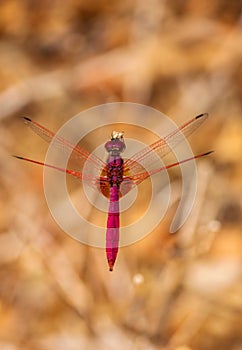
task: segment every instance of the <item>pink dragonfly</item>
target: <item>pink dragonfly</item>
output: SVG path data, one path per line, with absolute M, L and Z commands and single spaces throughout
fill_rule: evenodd
M 105 148 L 108 153 L 108 157 L 106 163 L 93 154 L 78 146 L 74 146 L 68 141 L 62 138 L 38 123 L 24 116 L 25 123 L 38 135 L 48 142 L 54 141 L 56 145 L 68 150 L 72 151 L 71 157 L 77 158 L 78 160 L 80 171 L 61 168 L 57 166 L 18 156 L 16 158 L 58 170 L 67 173 L 80 180 L 85 180 L 91 186 L 100 191 L 105 197 L 109 198 L 109 208 L 107 221 L 106 242 L 106 255 L 110 271 L 114 270 L 113 269 L 118 252 L 119 242 L 119 198 L 125 195 L 135 186 L 139 184 L 152 175 L 162 171 L 197 158 L 205 156 L 211 153 L 211 151 L 194 156 L 162 167 L 154 168 L 154 160 L 152 157 L 152 152 L 156 152 L 161 158 L 166 155 L 186 137 L 193 133 L 207 118 L 209 114 L 205 113 L 197 116 L 187 122 L 161 139 L 146 147 L 132 156 L 133 157 L 124 161 L 120 155 L 126 148 L 124 140 L 123 132 L 112 131 L 111 138 L 105 145 Z M 90 175 L 81 171 L 86 161 L 90 162 L 91 166 L 98 170 L 99 177 L 90 179 Z

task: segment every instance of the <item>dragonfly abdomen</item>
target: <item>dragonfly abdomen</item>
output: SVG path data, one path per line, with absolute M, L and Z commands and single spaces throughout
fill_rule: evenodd
M 119 190 L 118 186 L 114 185 L 110 187 L 110 199 L 108 215 L 107 223 L 106 240 L 106 253 L 110 271 L 112 271 L 117 255 L 118 251 L 119 239 L 119 225 L 120 227 L 119 218 Z

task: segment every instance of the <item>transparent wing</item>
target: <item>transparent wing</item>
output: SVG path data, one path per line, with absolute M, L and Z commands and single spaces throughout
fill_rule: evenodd
M 157 155 L 162 158 L 172 151 L 172 149 L 184 140 L 184 137 L 188 137 L 190 135 L 207 119 L 208 115 L 209 114 L 205 113 L 197 116 L 192 119 L 163 138 L 146 147 L 124 162 L 124 172 L 128 173 L 131 178 L 139 174 L 144 173 L 144 168 L 150 171 L 156 168 L 156 163 L 158 160 L 156 156 Z
M 129 183 L 130 188 L 125 194 L 136 185 L 140 184 L 142 182 L 149 177 L 162 171 L 174 167 L 192 160 L 206 156 L 212 153 L 214 151 L 208 151 L 208 152 L 197 155 L 194 156 L 168 165 L 155 169 L 151 170 L 150 172 L 144 171 L 138 174 L 131 176 L 129 176 L 125 177 L 126 184 L 127 183 Z
M 25 124 L 29 127 L 38 135 L 43 139 L 49 143 L 53 140 L 54 147 L 58 147 L 62 151 L 72 151 L 70 158 L 77 162 L 79 171 L 83 169 L 84 164 L 88 159 L 88 163 L 86 165 L 86 169 L 95 167 L 96 172 L 100 173 L 105 167 L 105 163 L 99 158 L 93 154 L 82 148 L 78 146 L 75 146 L 68 141 L 63 138 L 58 136 L 53 132 L 49 130 L 45 127 L 36 122 L 31 120 L 30 118 L 24 117 Z
M 87 174 L 83 174 L 83 173 L 78 171 L 67 169 L 62 168 L 54 165 L 49 164 L 39 161 L 20 156 L 14 155 L 15 158 L 29 162 L 46 167 L 51 168 L 70 175 L 81 181 L 85 181 L 86 182 L 91 186 L 96 189 L 97 189 L 97 181 L 96 179 L 91 177 Z

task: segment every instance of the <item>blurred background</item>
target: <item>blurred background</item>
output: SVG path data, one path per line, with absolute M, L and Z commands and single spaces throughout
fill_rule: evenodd
M 4 0 L 0 2 L 0 117 L 1 155 L 0 192 L 0 350 L 73 350 L 78 349 L 133 350 L 179 350 L 242 349 L 242 217 L 241 213 L 242 173 L 241 151 L 242 146 L 242 5 L 240 0 L 197 1 L 193 0 L 108 1 Z M 168 229 L 179 200 L 175 194 L 169 210 L 159 227 L 145 239 L 129 247 L 120 250 L 114 272 L 109 274 L 104 250 L 87 247 L 73 240 L 60 229 L 51 217 L 44 197 L 41 168 L 12 158 L 12 153 L 43 161 L 48 146 L 25 126 L 20 116 L 27 115 L 54 131 L 76 114 L 96 105 L 115 101 L 129 101 L 148 105 L 161 111 L 174 120 L 178 125 L 203 112 L 208 112 L 211 116 L 190 140 L 194 153 L 215 149 L 215 154 L 198 162 L 198 190 L 195 204 L 188 221 L 176 235 L 170 235 Z M 179 173 L 170 175 L 175 187 L 180 183 Z

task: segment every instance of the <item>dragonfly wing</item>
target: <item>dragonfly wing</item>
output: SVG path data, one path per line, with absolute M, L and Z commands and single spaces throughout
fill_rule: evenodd
M 86 170 L 95 168 L 96 172 L 100 173 L 105 166 L 105 163 L 99 158 L 85 149 L 74 145 L 67 140 L 57 135 L 53 132 L 49 130 L 45 127 L 27 117 L 23 117 L 26 125 L 39 136 L 47 142 L 50 143 L 53 139 L 53 145 L 58 148 L 65 152 L 65 151 L 69 152 L 72 151 L 70 158 L 76 160 L 78 165 L 78 169 L 82 169 L 85 162 L 87 161 Z
M 107 177 L 102 176 L 97 179 L 96 184 L 99 189 L 103 195 L 107 198 L 110 198 L 110 184 L 107 178 Z M 119 191 L 119 196 L 120 198 L 124 196 L 136 185 L 132 178 L 124 176 Z
M 184 140 L 184 137 L 188 137 L 190 135 L 207 119 L 208 115 L 209 114 L 205 113 L 197 116 L 187 122 L 180 127 L 176 129 L 163 138 L 155 142 L 149 146 L 136 153 L 133 157 L 129 159 L 124 162 L 124 171 L 128 173 L 132 176 L 136 174 L 140 174 L 144 172 L 144 168 L 148 170 L 155 168 L 155 164 L 159 161 L 157 155 L 162 158 L 172 151 L 172 149 Z
M 123 180 L 120 186 L 120 197 L 121 197 L 125 196 L 128 192 L 134 188 L 136 184 L 133 180 L 132 177 L 126 176 L 123 179 Z
M 106 198 L 110 198 L 110 184 L 107 178 L 108 177 L 102 176 L 96 180 L 96 185 L 99 190 Z M 120 186 L 119 192 L 119 196 L 120 198 L 126 195 L 136 184 L 133 180 L 132 177 L 126 176 L 125 176 Z
M 201 157 L 206 156 L 212 153 L 214 151 L 208 151 L 210 152 L 203 153 L 174 163 L 166 165 L 162 167 L 155 169 L 154 169 L 149 172 L 145 171 L 143 172 L 129 177 L 130 180 L 133 184 L 133 186 L 136 185 L 140 184 L 142 182 L 147 178 L 162 171 L 179 165 L 190 161 Z
M 110 185 L 106 176 L 101 176 L 97 178 L 96 182 L 96 186 L 103 195 L 107 198 L 109 198 L 110 194 Z
M 100 189 L 97 185 L 97 180 L 88 174 L 83 173 L 78 171 L 67 169 L 62 168 L 57 166 L 34 160 L 24 157 L 13 155 L 18 159 L 23 160 L 29 162 L 46 167 L 54 169 L 58 171 L 63 172 L 67 174 L 72 176 L 81 181 L 85 181 L 89 186 L 96 190 L 100 190 Z
M 40 165 L 57 170 L 71 175 L 75 177 L 75 178 L 82 179 L 82 174 L 83 173 L 72 170 L 61 168 L 60 167 L 48 164 L 47 164 L 43 162 L 38 161 L 23 157 L 14 155 L 15 158 L 29 162 L 39 165 Z

